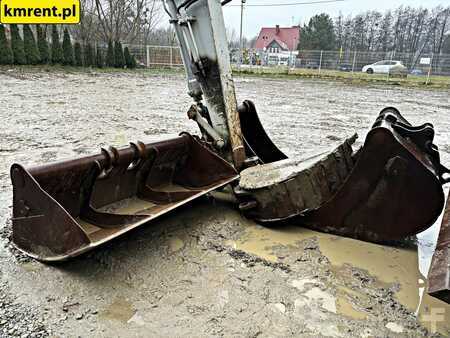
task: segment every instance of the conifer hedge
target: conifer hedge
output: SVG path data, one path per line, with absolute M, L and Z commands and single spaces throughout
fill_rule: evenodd
M 81 44 L 78 42 L 77 41 L 74 45 L 74 52 L 75 66 L 79 66 L 79 67 L 83 66 L 83 58 Z
M 56 25 L 52 25 L 52 33 L 51 56 L 51 60 L 52 64 L 61 64 L 63 60 L 63 55 L 61 46 L 59 38 L 59 34 Z
M 66 27 L 64 30 L 63 43 L 62 47 L 63 51 L 63 65 L 72 66 L 74 65 L 74 54 L 72 45 L 69 33 Z
M 104 60 L 103 61 L 103 56 L 101 50 L 99 46 L 97 46 L 96 57 L 96 66 L 99 68 L 103 68 Z
M 125 64 L 124 60 L 124 56 L 122 46 L 120 42 L 119 41 L 115 41 L 114 48 L 114 66 L 117 68 L 123 68 Z
M 84 47 L 78 42 L 72 43 L 69 31 L 66 27 L 63 32 L 63 40 L 61 44 L 57 25 L 51 25 L 51 45 L 49 46 L 47 39 L 46 28 L 36 24 L 36 39 L 30 25 L 23 25 L 23 41 L 19 31 L 19 26 L 12 24 L 10 26 L 11 38 L 9 42 L 4 25 L 0 24 L 0 65 L 14 64 L 21 65 L 29 64 L 31 65 L 52 63 L 50 64 L 60 64 L 70 66 L 81 66 L 102 68 L 105 67 L 111 67 L 132 69 L 136 67 L 136 59 L 130 52 L 128 46 L 123 49 L 120 41 L 108 41 L 108 45 L 106 53 L 102 49 L 101 44 L 93 47 L 91 43 L 87 42 Z
M 13 54 L 13 58 L 14 64 L 18 65 L 22 65 L 26 64 L 26 61 L 24 49 L 24 44 L 22 39 L 19 33 L 19 29 L 17 25 L 13 24 L 10 25 L 11 37 L 11 46 Z
M 1 23 L 0 25 L 0 64 L 3 65 L 9 65 L 13 64 L 13 53 L 8 41 L 6 37 L 5 28 Z
M 26 64 L 31 65 L 36 65 L 40 63 L 40 57 L 39 53 L 33 33 L 29 25 L 23 25 L 24 48 L 25 57 L 26 61 Z
M 39 52 L 40 60 L 41 64 L 45 64 L 49 63 L 50 59 L 49 49 L 46 37 L 46 32 L 45 28 L 44 31 L 41 26 L 37 24 L 36 28 L 37 36 L 37 45 Z
M 95 61 L 94 52 L 91 44 L 89 42 L 84 48 L 84 66 L 86 67 L 90 67 L 95 65 Z
M 108 41 L 108 46 L 106 58 L 105 63 L 107 67 L 113 67 L 115 66 L 114 51 L 113 44 L 111 40 Z
M 132 69 L 135 68 L 136 64 L 135 65 L 134 57 L 130 54 L 129 49 L 130 48 L 126 47 L 125 46 L 124 53 L 125 64 L 128 69 Z

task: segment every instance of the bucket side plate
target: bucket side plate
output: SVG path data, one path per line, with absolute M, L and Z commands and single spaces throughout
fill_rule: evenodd
M 428 286 L 429 284 L 428 292 L 430 295 L 450 304 L 450 199 L 448 199 L 441 226 L 436 248 L 432 260 L 430 271 L 428 277 Z

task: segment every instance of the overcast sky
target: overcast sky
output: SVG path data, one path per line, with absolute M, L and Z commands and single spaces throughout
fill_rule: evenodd
M 450 6 L 450 0 L 346 0 L 341 2 L 279 7 L 246 7 L 245 11 L 243 29 L 244 35 L 250 38 L 258 34 L 261 26 L 274 26 L 278 24 L 281 26 L 290 26 L 308 21 L 310 17 L 323 12 L 327 13 L 333 17 L 337 16 L 340 11 L 345 15 L 354 15 L 367 10 L 376 10 L 383 11 L 395 8 L 401 5 L 416 7 L 421 7 L 431 8 L 439 5 L 446 6 Z M 241 0 L 235 0 L 224 7 L 224 13 L 226 26 L 230 29 L 234 28 L 238 34 L 240 23 L 240 7 L 231 5 L 239 5 Z M 305 2 L 309 0 L 247 0 L 247 4 L 265 4 L 282 3 Z

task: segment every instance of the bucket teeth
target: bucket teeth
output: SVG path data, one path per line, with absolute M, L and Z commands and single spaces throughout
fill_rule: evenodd
M 43 166 L 26 169 L 19 165 L 14 165 L 11 169 L 11 177 L 13 184 L 13 241 L 18 248 L 31 256 L 44 261 L 56 261 L 78 255 L 116 237 L 233 181 L 237 179 L 238 175 L 234 168 L 191 135 L 183 133 L 180 137 L 170 140 L 148 144 L 140 142 L 132 143 L 129 147 L 119 149 L 112 147 L 102 149 L 100 154 Z

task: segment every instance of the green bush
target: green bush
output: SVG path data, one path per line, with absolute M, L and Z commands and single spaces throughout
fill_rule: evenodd
M 77 41 L 74 45 L 74 48 L 75 66 L 79 66 L 79 67 L 83 66 L 83 60 L 81 44 L 78 42 Z
M 7 40 L 4 26 L 0 24 L 0 64 L 4 65 L 8 65 L 13 64 L 13 53 L 9 44 L 8 40 Z
M 107 67 L 114 67 L 115 65 L 114 51 L 113 44 L 111 40 L 109 40 L 108 45 L 107 53 L 105 63 Z
M 99 46 L 97 46 L 96 57 L 96 66 L 99 68 L 103 68 L 104 62 L 101 50 Z
M 51 56 L 51 62 L 54 64 L 58 64 L 62 63 L 63 59 L 63 55 L 61 46 L 59 38 L 59 34 L 56 25 L 52 25 L 52 35 Z
M 38 50 L 34 36 L 32 31 L 29 25 L 23 25 L 24 48 L 26 63 L 30 65 L 35 65 L 39 63 L 40 63 L 40 58 Z
M 117 68 L 123 68 L 125 64 L 124 60 L 124 56 L 122 46 L 120 42 L 116 41 L 114 47 L 114 66 Z
M 62 46 L 63 50 L 63 64 L 69 66 L 73 66 L 74 64 L 74 54 L 72 45 L 69 33 L 67 28 L 64 29 L 63 44 Z
M 41 64 L 47 64 L 50 60 L 48 42 L 47 44 L 46 34 L 46 30 L 43 30 L 40 25 L 36 25 L 37 39 L 37 45 L 39 52 L 40 60 Z
M 86 67 L 90 67 L 95 65 L 95 63 L 94 52 L 91 44 L 89 42 L 84 48 L 84 66 Z
M 26 60 L 24 50 L 24 44 L 19 32 L 18 26 L 14 24 L 10 24 L 11 36 L 11 46 L 13 54 L 13 58 L 14 64 L 18 65 L 22 65 L 26 64 Z

